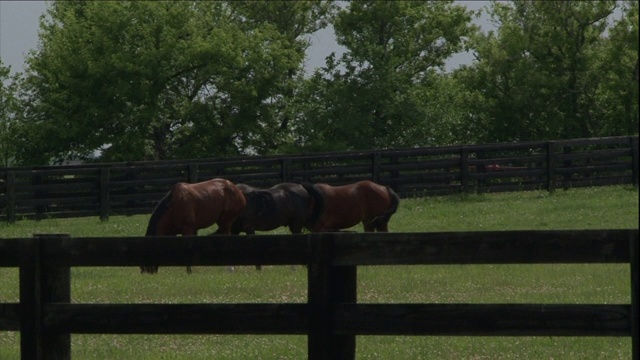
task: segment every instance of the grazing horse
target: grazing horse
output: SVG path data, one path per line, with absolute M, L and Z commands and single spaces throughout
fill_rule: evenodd
M 304 185 L 309 193 L 320 194 L 324 200 L 322 212 L 318 218 L 307 226 L 311 232 L 321 232 L 336 231 L 354 226 L 361 222 L 363 223 L 365 232 L 387 232 L 389 219 L 397 210 L 399 203 L 399 196 L 389 187 L 366 180 L 352 184 L 340 186 L 332 186 L 322 183 Z
M 286 225 L 293 234 L 300 234 L 308 221 L 314 222 L 320 213 L 323 199 L 311 196 L 302 185 L 293 183 L 282 183 L 267 189 L 254 188 L 245 184 L 236 184 L 243 193 L 246 200 L 246 207 L 233 223 L 231 233 L 236 234 L 243 232 L 247 234 L 255 234 L 255 231 L 269 231 Z M 260 265 L 256 265 L 257 270 L 261 269 Z
M 224 179 L 214 179 L 192 184 L 180 182 L 175 185 L 160 201 L 151 215 L 145 236 L 156 236 L 171 235 L 196 236 L 199 229 L 206 228 L 214 224 L 219 225 L 216 234 L 230 234 L 233 221 L 245 208 L 246 203 L 243 193 L 231 182 Z M 157 273 L 158 266 L 144 266 L 140 268 L 142 273 Z M 191 273 L 190 265 L 186 272 Z

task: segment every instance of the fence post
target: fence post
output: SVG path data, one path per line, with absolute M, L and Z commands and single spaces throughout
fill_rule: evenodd
M 461 146 L 460 163 L 460 170 L 461 192 L 464 193 L 470 193 L 469 184 L 469 167 L 468 163 L 469 147 L 467 146 Z
M 40 319 L 41 319 L 41 305 L 39 297 L 41 285 L 40 256 L 40 240 L 35 238 L 30 238 L 21 240 L 20 248 L 19 288 L 20 306 L 20 351 L 22 359 L 33 359 L 37 360 L 42 359 L 42 331 Z
M 547 146 L 547 189 L 550 193 L 555 191 L 554 172 L 556 160 L 556 154 L 555 156 L 556 149 L 556 145 L 554 141 L 548 141 Z
M 568 190 L 570 188 L 573 176 L 572 173 L 565 173 L 563 176 L 563 188 L 564 190 Z M 567 157 L 563 162 L 563 167 L 564 169 L 571 168 L 573 165 L 573 161 L 571 158 Z M 563 148 L 563 154 L 566 155 L 571 155 L 573 152 L 573 147 L 570 145 L 564 145 Z M 588 178 L 591 175 L 587 175 Z
M 109 189 L 110 181 L 110 169 L 107 167 L 102 167 L 99 172 L 100 176 L 100 183 L 99 187 L 100 195 L 100 220 L 105 221 L 109 219 L 110 207 L 110 193 Z
M 60 238 L 68 238 L 70 235 L 34 235 L 34 237 L 22 240 L 20 250 L 20 273 L 19 277 L 20 287 L 20 323 L 21 359 L 40 359 L 71 360 L 71 341 L 70 334 L 48 333 L 43 324 L 44 314 L 44 304 L 58 302 L 70 303 L 70 268 L 59 268 L 47 267 L 42 264 L 46 262 L 47 255 L 43 253 L 43 244 L 47 239 Z
M 190 183 L 194 183 L 198 182 L 198 174 L 199 168 L 198 164 L 193 163 L 189 163 L 188 166 L 188 182 Z
M 312 254 L 308 270 L 308 295 L 309 317 L 308 342 L 308 360 L 355 359 L 355 335 L 336 335 L 334 331 L 334 311 L 336 303 L 345 302 L 356 302 L 356 279 L 357 275 L 355 266 L 347 266 L 335 267 L 331 266 L 337 233 L 309 234 L 310 247 Z
M 374 151 L 372 154 L 372 181 L 379 183 L 380 181 L 380 168 L 381 156 L 379 151 Z
M 639 164 L 640 160 L 639 151 L 639 140 L 638 136 L 632 136 L 630 139 L 631 144 L 632 160 L 631 158 L 632 164 L 632 184 L 637 187 L 639 186 Z
M 34 207 L 35 217 L 36 220 L 41 220 L 44 216 L 46 210 L 46 206 L 42 200 L 46 198 L 46 192 L 42 191 L 43 177 L 40 171 L 35 171 L 37 172 L 32 171 L 32 185 L 34 188 L 34 199 L 37 201 Z
M 51 267 L 46 265 L 46 260 L 50 257 L 42 250 L 45 242 L 51 239 L 62 239 L 69 238 L 69 234 L 45 234 L 41 235 L 33 235 L 40 240 L 41 257 L 40 274 L 41 281 L 40 304 L 57 303 L 71 303 L 70 267 Z M 71 335 L 68 333 L 52 333 L 43 328 L 44 334 L 42 343 L 44 359 L 59 360 L 71 360 Z
M 308 158 L 304 157 L 306 158 L 302 158 L 304 174 L 303 177 L 303 182 L 310 182 L 312 178 L 308 173 L 307 171 L 311 169 L 311 165 Z
M 631 320 L 632 352 L 632 359 L 640 359 L 640 288 L 640 238 L 637 236 L 638 232 L 629 231 L 630 250 L 631 296 Z
M 401 186 L 400 181 L 397 180 L 400 178 L 400 171 L 394 166 L 399 164 L 399 156 L 391 153 L 387 153 L 389 154 L 389 158 L 392 169 L 390 172 L 391 182 L 391 186 L 393 190 L 397 193 L 401 193 Z
M 291 175 L 290 171 L 291 163 L 291 158 L 286 156 L 282 158 L 281 165 L 281 176 L 282 182 L 290 182 L 291 180 Z
M 16 189 L 15 184 L 16 180 L 16 176 L 14 171 L 8 171 L 6 174 L 6 188 L 7 204 L 7 208 L 6 213 L 8 222 L 11 223 L 15 222 L 16 218 L 16 206 L 15 202 L 16 198 Z

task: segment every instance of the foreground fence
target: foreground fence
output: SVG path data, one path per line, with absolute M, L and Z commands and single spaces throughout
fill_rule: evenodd
M 308 359 L 355 359 L 356 336 L 369 335 L 520 336 L 599 336 L 632 337 L 632 359 L 640 359 L 639 310 L 639 232 L 635 230 L 572 231 L 525 231 L 438 233 L 334 233 L 303 235 L 233 236 L 179 238 L 173 237 L 143 238 L 72 238 L 54 235 L 23 239 L 0 239 L 0 267 L 20 267 L 20 303 L 0 303 L 0 330 L 20 331 L 21 359 L 70 359 L 71 333 L 104 334 L 287 334 L 308 335 Z M 628 263 L 631 268 L 631 298 L 629 304 L 365 304 L 357 302 L 357 267 L 365 265 L 466 264 L 546 264 L 551 263 Z M 258 265 L 308 265 L 308 302 L 296 304 L 277 303 L 267 304 L 73 304 L 70 298 L 70 268 L 82 266 L 131 266 L 148 265 L 175 266 Z
M 535 190 L 620 184 L 638 184 L 638 136 L 604 138 L 443 147 L 269 157 L 246 157 L 230 159 L 206 159 L 183 161 L 141 162 L 0 169 L 0 221 L 14 221 L 21 218 L 100 216 L 103 220 L 112 215 L 126 215 L 150 213 L 158 200 L 178 181 L 193 182 L 220 177 L 258 187 L 269 187 L 281 182 L 323 182 L 336 185 L 367 179 L 392 187 L 401 197 L 438 195 L 465 192 L 491 192 Z

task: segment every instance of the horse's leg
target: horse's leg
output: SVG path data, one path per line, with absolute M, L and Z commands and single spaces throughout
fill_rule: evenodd
M 247 235 L 253 235 L 255 234 L 255 230 L 253 229 L 247 229 L 246 232 Z M 257 264 L 258 265 L 255 265 L 256 270 L 261 271 L 262 268 L 261 265 Z
M 179 231 L 172 226 L 166 225 L 165 223 L 165 226 L 162 226 L 158 228 L 156 233 L 155 236 L 175 236 L 179 234 Z M 140 267 L 142 275 L 143 274 L 157 274 L 158 272 L 159 267 L 157 266 L 142 266 Z
M 303 225 L 301 224 L 292 224 L 288 226 L 292 234 L 300 234 L 302 233 Z M 291 270 L 294 271 L 296 270 L 295 265 L 291 265 Z
M 366 232 L 375 232 L 376 227 L 375 222 L 376 221 L 369 221 L 365 220 L 364 222 L 363 220 L 364 230 Z
M 217 235 L 232 235 L 232 224 L 234 219 L 227 219 L 221 216 L 221 217 L 216 224 L 218 225 L 218 228 L 215 233 Z M 228 266 L 227 268 L 228 272 L 233 272 L 235 271 L 235 267 L 233 266 Z
M 158 272 L 158 267 L 148 266 L 142 266 L 140 267 L 141 271 L 141 274 L 145 274 L 146 273 L 150 274 L 154 274 Z
M 197 236 L 197 229 L 193 228 L 187 228 L 183 229 L 183 236 Z M 187 274 L 192 274 L 192 269 L 191 265 L 188 265 L 186 270 L 187 272 Z

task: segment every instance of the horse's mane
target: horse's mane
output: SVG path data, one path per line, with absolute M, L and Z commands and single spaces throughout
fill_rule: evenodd
M 314 204 L 313 209 L 307 221 L 308 227 L 310 228 L 314 227 L 316 223 L 319 219 L 321 215 L 324 208 L 324 195 L 315 184 L 303 183 L 302 186 L 307 192 L 314 200 Z
M 162 198 L 156 206 L 150 218 L 146 232 L 145 236 L 152 236 L 156 235 L 157 227 L 158 223 L 163 215 L 168 209 L 170 207 L 173 189 L 172 189 Z

